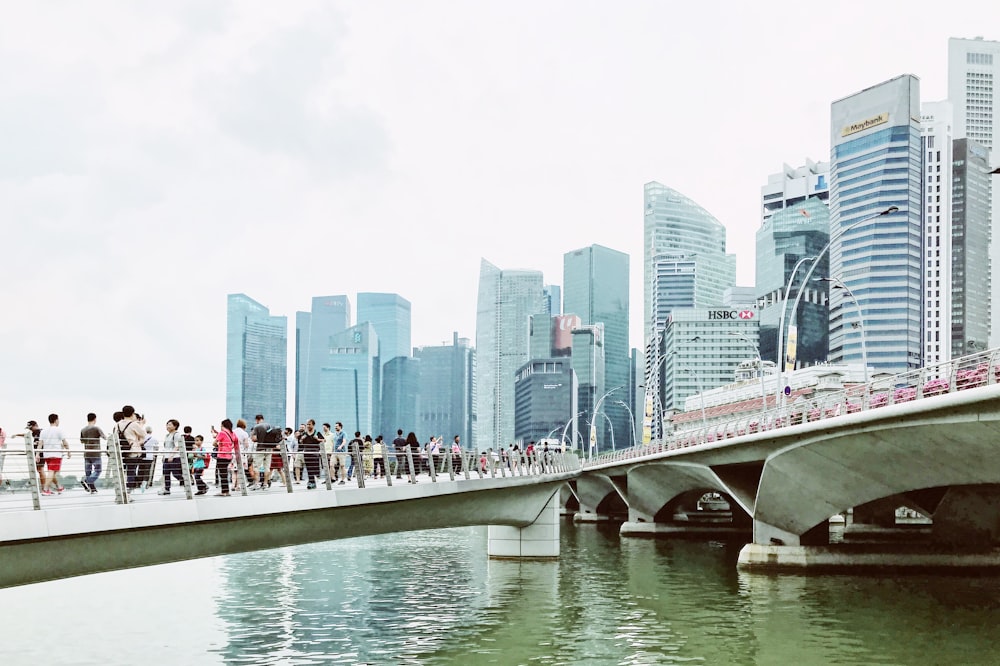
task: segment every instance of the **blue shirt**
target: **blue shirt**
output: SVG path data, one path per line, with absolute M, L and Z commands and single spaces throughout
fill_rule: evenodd
M 345 433 L 342 431 L 338 432 L 335 432 L 334 441 L 334 445 L 335 451 L 346 451 L 345 438 Z

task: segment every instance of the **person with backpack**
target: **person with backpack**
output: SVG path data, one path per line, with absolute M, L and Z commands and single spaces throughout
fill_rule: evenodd
M 145 439 L 146 434 L 138 419 L 133 406 L 125 404 L 121 411 L 121 420 L 116 422 L 115 433 L 118 438 L 126 480 L 126 492 L 130 492 L 139 486 L 141 480 L 139 472 L 143 454 L 142 444 Z
M 270 478 L 273 459 L 277 446 L 283 438 L 282 428 L 269 425 L 262 414 L 256 414 L 255 419 L 255 425 L 250 434 L 250 438 L 255 444 L 255 452 L 252 458 L 253 474 L 257 482 L 251 489 L 257 489 L 266 490 L 270 485 Z

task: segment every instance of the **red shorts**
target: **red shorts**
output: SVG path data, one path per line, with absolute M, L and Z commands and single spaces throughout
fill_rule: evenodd
M 283 469 L 283 460 L 280 452 L 274 452 L 271 456 L 270 470 L 278 470 Z
M 57 472 L 61 470 L 62 457 L 46 457 L 45 462 L 46 468 L 50 471 Z

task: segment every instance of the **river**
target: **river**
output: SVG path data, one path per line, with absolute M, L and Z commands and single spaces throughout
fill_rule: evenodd
M 4 664 L 605 664 L 997 664 L 1000 617 L 1000 578 L 919 575 L 895 577 L 743 574 L 735 569 L 739 544 L 619 538 L 613 529 L 564 523 L 558 562 L 491 561 L 486 557 L 485 528 L 428 531 L 322 543 L 129 570 L 2 590 Z

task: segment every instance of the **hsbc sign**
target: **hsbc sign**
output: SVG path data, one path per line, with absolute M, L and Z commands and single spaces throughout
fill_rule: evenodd
M 753 319 L 755 315 L 753 310 L 743 310 L 739 311 L 733 310 L 712 310 L 708 312 L 708 320 L 749 320 Z

